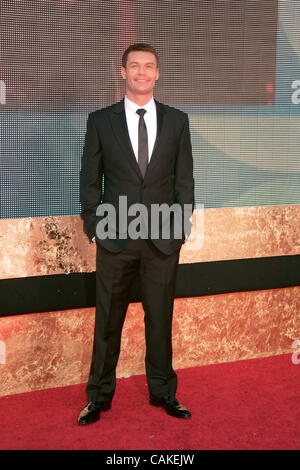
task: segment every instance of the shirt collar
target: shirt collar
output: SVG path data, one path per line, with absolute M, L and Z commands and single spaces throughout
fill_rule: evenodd
M 136 113 L 137 109 L 138 109 L 142 108 L 146 110 L 146 112 L 150 113 L 154 111 L 155 111 L 156 107 L 155 106 L 155 102 L 153 96 L 152 97 L 145 105 L 141 107 L 141 106 L 128 99 L 126 95 L 125 94 L 124 103 L 125 109 L 132 111 L 130 112 Z

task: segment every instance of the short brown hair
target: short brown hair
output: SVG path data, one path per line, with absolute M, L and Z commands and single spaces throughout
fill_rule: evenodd
M 159 64 L 158 56 L 157 52 L 154 47 L 146 43 L 136 43 L 131 45 L 127 48 L 123 54 L 122 59 L 122 65 L 125 69 L 126 67 L 127 61 L 129 53 L 133 51 L 143 51 L 150 52 L 155 56 L 157 63 L 157 67 Z

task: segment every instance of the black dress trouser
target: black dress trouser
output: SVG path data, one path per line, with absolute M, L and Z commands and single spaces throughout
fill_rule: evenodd
M 96 264 L 96 307 L 94 340 L 91 367 L 86 389 L 88 401 L 111 401 L 115 392 L 116 380 L 116 368 L 119 356 L 122 329 L 129 303 L 129 293 L 131 284 L 139 271 L 143 307 L 144 311 L 146 349 L 145 362 L 146 374 L 149 392 L 154 395 L 160 397 L 169 395 L 174 398 L 177 387 L 177 377 L 172 367 L 172 320 L 176 278 L 180 249 L 170 255 L 166 255 L 159 251 L 149 239 L 138 239 L 129 241 L 123 250 L 117 253 L 108 251 L 97 243 Z

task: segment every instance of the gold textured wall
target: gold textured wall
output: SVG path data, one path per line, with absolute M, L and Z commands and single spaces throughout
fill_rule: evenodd
M 182 299 L 175 299 L 174 311 L 173 342 L 174 367 L 179 368 L 268 356 L 292 352 L 292 342 L 300 336 L 299 320 L 296 315 L 299 310 L 300 286 L 282 289 L 224 294 L 211 296 Z M 22 315 L 14 317 L 5 317 L 0 319 L 1 337 L 6 342 L 6 364 L 0 365 L 1 395 L 5 395 L 85 382 L 88 374 L 91 356 L 94 316 L 94 308 Z M 129 306 L 123 330 L 121 352 L 117 372 L 118 377 L 126 377 L 144 373 L 144 338 L 143 311 L 140 303 L 134 303 Z
M 196 244 L 192 245 L 188 242 L 181 250 L 180 263 L 186 263 L 274 256 L 300 254 L 300 205 L 290 205 L 288 206 L 276 206 L 209 209 L 204 209 L 204 244 L 200 247 Z M 18 219 L 0 219 L 0 279 L 55 274 L 66 274 L 78 272 L 87 272 L 95 270 L 95 245 L 90 244 L 82 229 L 82 221 L 79 216 L 67 216 L 63 217 L 28 218 Z M 194 227 L 196 218 L 194 210 L 193 219 Z
M 281 354 L 292 352 L 292 342 L 300 337 L 299 313 L 300 287 L 223 294 L 191 298 L 175 299 L 173 337 L 174 367 L 179 368 Z M 0 355 L 0 396 L 85 382 L 88 374 L 91 354 L 94 318 L 94 308 L 88 308 L 12 316 L 0 318 L 0 344 L 5 345 L 5 354 Z M 259 207 L 216 209 L 205 209 L 204 214 L 204 245 L 196 249 L 187 243 L 181 250 L 180 263 L 237 259 L 300 254 L 300 206 Z M 77 272 L 89 272 L 95 269 L 95 245 L 90 244 L 82 231 L 82 222 L 79 216 L 11 219 L 0 221 L 0 250 L 1 264 L 0 279 Z M 144 373 L 144 336 L 143 311 L 140 303 L 132 303 L 129 307 L 123 331 L 121 353 L 117 371 L 118 378 Z

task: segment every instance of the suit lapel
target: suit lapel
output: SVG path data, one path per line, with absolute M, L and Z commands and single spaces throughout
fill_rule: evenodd
M 160 103 L 155 100 L 157 113 L 157 133 L 155 143 L 153 148 L 152 155 L 150 160 L 150 162 L 158 147 L 158 143 L 159 143 L 162 131 L 163 124 L 164 118 L 163 120 L 164 115 L 164 111 L 163 107 Z
M 142 176 L 133 150 L 131 143 L 128 130 L 124 105 L 124 99 L 112 106 L 112 112 L 110 113 L 110 117 L 113 131 L 116 139 L 119 143 L 122 149 L 124 149 L 124 154 L 127 158 L 132 167 L 142 180 Z
M 152 170 L 154 166 L 158 163 L 159 159 L 159 150 L 161 147 L 161 143 L 162 139 L 165 134 L 166 129 L 165 108 L 162 104 L 155 100 L 157 113 L 157 133 L 155 142 L 151 157 L 146 171 L 145 178 L 147 177 Z

